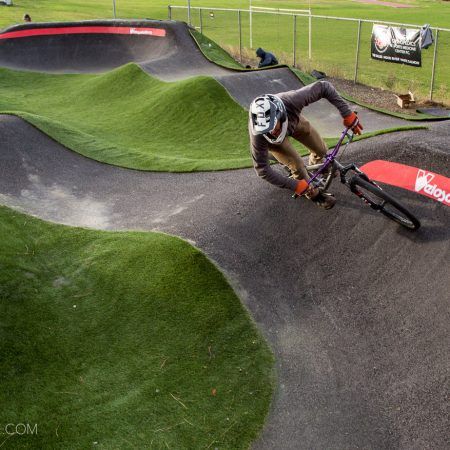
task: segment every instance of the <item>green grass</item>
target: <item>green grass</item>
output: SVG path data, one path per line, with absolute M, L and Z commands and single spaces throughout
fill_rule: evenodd
M 252 5 L 280 8 L 290 8 L 305 9 L 310 4 L 314 15 L 322 15 L 388 21 L 421 25 L 425 23 L 450 29 L 450 2 L 439 0 L 397 0 L 397 2 L 410 4 L 415 7 L 398 9 L 348 0 L 315 0 L 298 2 L 293 0 L 254 0 Z M 324 71 L 333 76 L 353 79 L 356 48 L 357 24 L 314 18 L 312 29 L 312 60 L 308 59 L 308 20 L 299 18 L 297 26 L 297 64 L 302 70 L 309 71 L 314 68 Z M 362 26 L 359 75 L 358 81 L 370 85 L 387 88 L 400 92 L 412 90 L 418 98 L 429 98 L 433 48 L 423 51 L 423 67 L 419 68 L 377 61 L 370 59 L 370 47 L 371 23 Z M 14 7 L 0 7 L 0 28 L 21 22 L 24 12 L 30 13 L 34 21 L 64 21 L 100 18 L 112 18 L 112 2 L 108 0 L 94 2 L 86 0 L 62 0 L 57 2 L 53 0 L 16 0 Z M 253 14 L 253 50 L 249 45 L 249 14 L 242 13 L 242 39 L 245 53 L 254 56 L 254 48 L 261 46 L 275 52 L 281 62 L 291 64 L 293 48 L 293 22 L 291 17 Z M 213 20 L 205 13 L 202 18 L 203 32 L 221 46 L 234 50 L 232 54 L 238 54 L 239 37 L 236 14 L 216 11 Z M 450 32 L 441 32 L 433 96 L 435 100 L 450 103 Z M 150 3 L 145 0 L 116 0 L 117 18 L 147 18 L 164 19 L 168 18 L 167 1 L 157 0 Z M 210 0 L 207 6 L 248 9 L 248 0 Z M 187 20 L 187 10 L 173 10 L 173 19 Z M 199 30 L 200 20 L 198 12 L 192 11 L 192 22 Z M 191 6 L 205 6 L 204 1 L 192 0 Z M 185 6 L 187 2 L 173 2 Z
M 357 136 L 356 135 L 352 142 L 368 139 L 372 137 L 390 133 L 405 131 L 424 129 L 428 129 L 428 127 L 424 125 L 420 125 L 416 126 L 407 126 L 395 127 L 387 129 L 370 132 L 365 132 L 361 135 Z M 326 143 L 329 149 L 334 148 L 340 138 L 324 138 L 325 143 Z M 293 141 L 294 145 L 303 156 L 307 155 L 310 152 L 303 145 Z
M 59 449 L 76 448 L 220 448 L 245 449 L 261 428 L 268 409 L 273 387 L 273 358 L 266 344 L 224 277 L 202 253 L 180 239 L 159 233 L 127 232 L 102 232 L 51 224 L 0 206 L 0 405 L 0 446 L 7 448 Z M 3 429 L 8 423 L 37 424 L 37 434 L 8 436 Z
M 221 66 L 237 70 L 247 70 L 228 53 L 214 42 L 202 34 L 194 30 L 190 30 L 199 47 L 207 59 Z M 428 120 L 436 121 L 443 120 L 442 118 L 426 114 L 420 113 L 409 114 L 394 112 L 382 108 L 378 108 L 360 101 L 341 92 L 340 95 L 348 101 L 378 112 L 407 120 L 419 121 Z M 294 67 L 289 67 L 290 69 L 304 85 L 308 85 L 317 81 L 317 79 L 307 73 L 301 71 Z
M 356 60 L 357 23 L 314 18 L 312 22 L 312 59 L 308 53 L 308 19 L 299 17 L 297 21 L 296 50 L 297 67 L 307 72 L 317 68 L 331 75 L 353 80 Z M 429 98 L 434 46 L 427 50 L 422 50 L 422 68 L 417 68 L 404 65 L 375 61 L 370 58 L 370 43 L 372 23 L 362 25 L 358 75 L 359 82 L 400 92 L 411 90 L 415 93 L 417 98 Z M 450 3 L 424 0 L 410 0 L 414 8 L 397 9 L 341 0 L 339 1 L 312 1 L 312 14 L 400 22 L 421 25 L 428 23 L 450 29 Z M 254 52 L 255 48 L 260 46 L 274 52 L 282 63 L 293 64 L 293 17 L 253 13 L 253 49 L 250 48 L 249 14 L 242 13 L 242 29 L 243 53 L 252 57 L 257 61 Z M 216 11 L 214 19 L 204 18 L 202 24 L 203 32 L 220 45 L 227 48 L 235 57 L 239 52 L 239 34 L 235 13 Z M 439 46 L 433 95 L 433 99 L 450 103 L 450 32 L 441 32 L 439 36 Z M 308 3 L 261 1 L 253 3 L 258 6 L 266 6 L 284 8 L 306 8 Z M 186 20 L 186 10 L 174 10 L 174 17 L 180 20 Z M 192 19 L 194 26 L 199 27 L 199 17 L 193 14 Z
M 247 70 L 230 55 L 213 41 L 198 32 L 194 30 L 190 30 L 199 47 L 207 59 L 221 66 L 237 70 Z M 393 112 L 386 109 L 373 107 L 347 95 L 341 93 L 342 97 L 349 101 L 359 105 L 379 112 L 388 115 L 401 118 L 407 120 L 421 121 L 426 120 L 442 120 L 442 118 L 426 114 L 419 113 L 411 114 L 405 114 Z M 294 67 L 290 67 L 290 69 L 299 79 L 304 85 L 310 84 L 315 82 L 318 80 L 307 73 L 301 71 Z
M 247 113 L 235 102 L 218 82 L 209 77 L 197 77 L 174 83 L 165 83 L 149 76 L 133 63 L 102 75 L 52 75 L 0 69 L 0 111 L 14 113 L 24 118 L 67 147 L 93 159 L 129 168 L 158 171 L 174 171 L 217 170 L 251 166 L 251 161 L 248 146 Z
M 242 65 L 238 62 L 228 53 L 224 49 L 218 45 L 213 41 L 203 34 L 195 30 L 190 30 L 191 35 L 196 42 L 198 46 L 207 59 L 214 63 L 224 67 L 236 70 L 245 70 Z
M 0 69 L 0 112 L 14 114 L 23 118 L 68 148 L 95 160 L 124 167 L 142 170 L 177 172 L 232 169 L 252 166 L 248 146 L 247 114 L 238 104 L 234 102 L 222 86 L 211 77 L 197 77 L 174 83 L 166 83 L 149 76 L 133 63 L 120 68 L 101 75 L 53 75 Z M 293 143 L 303 155 L 308 152 L 298 143 Z M 364 136 L 370 137 L 380 133 L 371 133 Z
M 322 15 L 391 21 L 416 24 L 430 23 L 434 26 L 449 27 L 450 20 L 448 16 L 450 5 L 444 0 L 394 0 L 398 3 L 410 4 L 416 7 L 399 9 L 349 0 L 253 0 L 251 5 L 278 8 L 284 8 L 307 9 L 311 5 L 313 14 Z M 14 7 L 0 7 L 0 27 L 5 27 L 22 22 L 22 17 L 25 12 L 29 13 L 35 21 L 80 20 L 99 18 L 113 18 L 112 0 L 98 0 L 94 2 L 87 0 L 41 0 L 37 2 L 33 0 L 14 0 Z M 154 0 L 150 3 L 146 0 L 116 0 L 116 9 L 117 17 L 124 18 L 143 18 L 166 19 L 168 15 L 167 4 L 187 6 L 185 1 L 168 2 L 164 0 Z M 249 0 L 211 0 L 206 3 L 202 0 L 191 0 L 191 7 L 198 7 L 205 6 L 249 9 Z M 193 12 L 192 17 L 194 24 L 199 26 L 199 19 L 198 12 Z M 214 22 L 207 17 L 203 17 L 206 27 Z M 233 17 L 233 21 L 237 23 L 237 17 Z

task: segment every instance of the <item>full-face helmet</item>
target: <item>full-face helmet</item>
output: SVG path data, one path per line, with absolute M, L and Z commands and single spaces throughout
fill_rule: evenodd
M 250 106 L 251 128 L 253 135 L 263 135 L 268 142 L 274 144 L 279 144 L 285 139 L 288 123 L 287 115 L 285 106 L 281 99 L 275 95 L 267 94 L 266 95 L 260 96 L 254 99 Z M 279 134 L 271 134 L 280 122 L 281 128 Z

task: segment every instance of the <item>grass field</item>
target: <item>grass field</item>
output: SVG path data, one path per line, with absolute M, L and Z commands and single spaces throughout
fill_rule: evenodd
M 396 3 L 407 4 L 412 8 L 393 8 L 348 0 L 315 0 L 299 2 L 292 0 L 277 1 L 273 0 L 252 0 L 254 6 L 304 9 L 311 5 L 312 14 L 389 21 L 421 25 L 426 23 L 445 28 L 450 28 L 450 2 L 438 0 L 400 0 Z M 308 25 L 306 19 L 298 19 L 297 30 L 297 62 L 300 68 L 307 71 L 313 68 L 325 71 L 331 75 L 353 79 L 356 50 L 357 24 L 323 19 L 314 19 L 312 25 L 312 60 L 308 59 Z M 370 60 L 370 39 L 372 24 L 363 24 L 361 33 L 359 81 L 372 85 L 399 91 L 413 90 L 421 99 L 429 97 L 433 54 L 433 47 L 423 51 L 423 68 L 415 68 Z M 14 7 L 0 7 L 0 26 L 4 27 L 21 22 L 24 12 L 29 13 L 35 21 L 78 20 L 112 17 L 112 2 L 108 0 L 93 2 L 86 0 L 75 1 L 62 0 L 57 2 L 53 0 L 17 0 Z M 291 64 L 293 59 L 293 22 L 291 17 L 265 15 L 254 13 L 253 18 L 253 47 L 262 46 L 274 51 L 283 62 Z M 203 23 L 204 33 L 237 55 L 238 39 L 237 18 L 235 14 L 216 12 L 214 19 L 205 16 Z M 433 96 L 435 100 L 450 102 L 450 32 L 441 32 L 439 38 L 439 48 Z M 116 0 L 116 16 L 124 18 L 151 18 L 164 19 L 168 17 L 167 2 L 159 0 L 149 2 L 145 0 Z M 212 0 L 208 2 L 193 0 L 191 6 L 204 6 L 248 9 L 250 2 L 239 0 Z M 242 16 L 244 52 L 253 56 L 255 50 L 249 49 L 249 18 L 245 12 Z M 187 20 L 187 12 L 178 10 L 173 15 L 174 19 Z M 192 13 L 192 21 L 195 26 L 200 26 L 198 13 Z M 174 4 L 186 6 L 187 2 L 178 2 Z
M 245 449 L 256 436 L 267 413 L 273 388 L 273 358 L 268 347 L 224 277 L 202 253 L 180 239 L 159 233 L 121 232 L 102 232 L 51 224 L 0 206 L 0 420 L 0 447 L 7 449 L 129 448 L 172 449 L 215 448 Z M 4 432 L 6 424 L 37 423 L 37 434 L 11 435 Z
M 314 68 L 324 71 L 330 75 L 350 79 L 354 79 L 358 30 L 358 23 L 319 18 L 312 19 L 312 58 L 309 60 L 308 41 L 308 18 L 300 16 L 297 20 L 296 47 L 296 65 L 303 70 L 309 72 Z M 434 46 L 422 52 L 422 68 L 371 60 L 370 45 L 372 23 L 362 23 L 358 69 L 358 82 L 401 92 L 413 91 L 419 99 L 429 98 L 430 93 Z M 416 6 L 412 8 L 397 9 L 344 1 L 338 2 L 312 2 L 313 14 L 383 20 L 422 25 L 426 23 L 443 27 L 450 28 L 450 3 L 422 1 L 408 2 Z M 274 52 L 282 63 L 293 64 L 293 18 L 289 16 L 282 16 L 253 13 L 252 17 L 253 29 L 253 49 L 250 49 L 249 17 L 248 13 L 242 13 L 242 35 L 244 55 L 255 58 L 254 48 L 260 46 Z M 239 36 L 236 13 L 216 11 L 212 20 L 207 13 L 202 15 L 202 31 L 225 48 L 236 57 L 239 55 Z M 450 32 L 440 32 L 433 93 L 433 99 L 450 103 Z M 264 2 L 274 7 L 285 8 L 290 7 L 301 8 L 301 3 L 277 2 Z M 187 20 L 186 10 L 173 9 L 173 17 L 180 20 Z M 201 23 L 197 12 L 191 16 L 193 23 L 198 29 Z M 262 2 L 255 2 L 256 5 L 262 5 Z
M 351 0 L 313 0 L 309 1 L 285 0 L 252 0 L 252 5 L 264 7 L 306 9 L 311 5 L 313 14 L 322 15 L 391 21 L 415 24 L 431 23 L 433 26 L 450 27 L 450 3 L 442 0 L 391 0 L 401 4 L 405 4 L 413 6 L 412 8 L 391 8 L 380 5 L 368 4 Z M 113 18 L 112 0 L 98 0 L 94 2 L 87 0 L 41 0 L 37 2 L 33 0 L 14 0 L 14 7 L 0 7 L 0 27 L 5 27 L 13 24 L 22 22 L 22 17 L 25 12 L 29 13 L 34 21 L 79 20 L 98 18 Z M 187 1 L 143 0 L 116 0 L 116 11 L 117 17 L 126 18 L 143 18 L 166 19 L 168 15 L 167 5 L 174 5 L 187 6 Z M 248 9 L 250 1 L 242 0 L 191 0 L 191 7 L 200 7 L 205 6 Z

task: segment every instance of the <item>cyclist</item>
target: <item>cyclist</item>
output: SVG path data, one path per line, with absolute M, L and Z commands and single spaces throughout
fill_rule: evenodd
M 325 98 L 338 109 L 344 120 L 344 125 L 352 128 L 354 134 L 361 134 L 362 126 L 357 120 L 356 115 L 328 81 L 319 81 L 302 88 L 274 95 L 270 94 L 263 95 L 254 99 L 250 106 L 249 117 L 249 131 L 253 164 L 256 171 L 259 176 L 274 185 L 292 190 L 298 195 L 304 195 L 317 205 L 327 209 L 332 208 L 337 201 L 331 193 L 320 193 L 319 189 L 307 184 L 309 178 L 302 159 L 288 139 L 289 135 L 310 149 L 309 164 L 317 164 L 321 162 L 329 149 L 317 131 L 301 114 L 304 107 L 321 99 Z M 290 170 L 291 177 L 285 176 L 270 167 L 269 152 L 282 164 Z

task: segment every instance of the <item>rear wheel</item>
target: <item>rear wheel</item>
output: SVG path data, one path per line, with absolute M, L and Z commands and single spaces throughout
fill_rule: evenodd
M 372 208 L 405 227 L 412 230 L 417 230 L 420 226 L 420 222 L 409 210 L 396 200 L 389 194 L 373 183 L 365 179 L 358 175 L 355 175 L 350 181 L 350 187 L 353 192 Z

